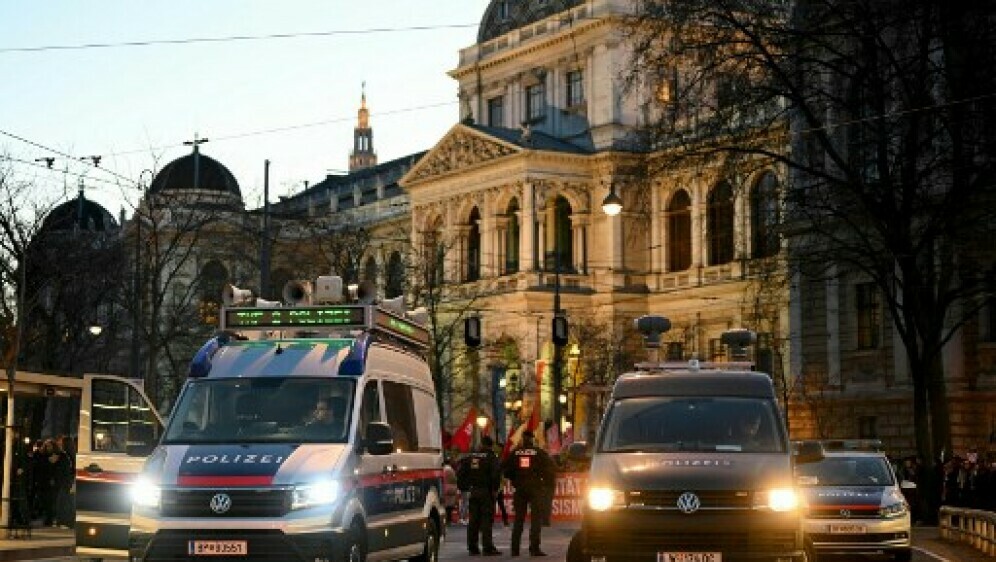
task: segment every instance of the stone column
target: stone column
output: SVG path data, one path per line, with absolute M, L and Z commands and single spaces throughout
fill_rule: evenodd
M 840 334 L 841 328 L 840 321 L 841 315 L 840 283 L 838 266 L 831 264 L 827 271 L 826 290 L 826 300 L 825 305 L 826 311 L 827 347 L 827 380 L 830 385 L 841 385 L 841 347 Z
M 705 207 L 702 201 L 701 190 L 697 188 L 691 190 L 691 205 L 690 209 L 691 221 L 691 240 L 692 244 L 691 269 L 695 270 L 700 268 L 707 262 L 706 255 L 706 250 L 707 246 L 706 241 L 707 236 L 705 214 Z
M 494 260 L 494 266 L 495 276 L 506 275 L 506 265 L 508 237 L 508 226 L 509 218 L 504 215 L 494 216 L 495 230 L 495 234 L 494 239 L 495 243 Z
M 587 269 L 586 242 L 586 230 L 591 218 L 588 212 L 582 213 L 574 213 L 571 217 L 572 239 L 572 264 L 577 272 L 581 273 L 585 273 Z
M 484 279 L 497 276 L 499 270 L 495 266 L 496 262 L 495 258 L 497 245 L 495 241 L 496 231 L 494 224 L 494 217 L 482 209 L 481 218 L 479 222 L 479 230 L 481 237 L 480 252 L 480 277 Z
M 659 186 L 651 185 L 651 219 L 650 223 L 651 233 L 651 273 L 660 273 L 663 269 L 663 257 L 662 234 L 661 197 Z
M 532 183 L 526 182 L 523 185 L 521 200 L 522 204 L 520 230 L 520 247 L 519 258 L 521 271 L 534 271 L 537 267 L 537 261 L 533 258 L 536 244 L 535 227 L 536 216 L 535 201 L 535 189 Z

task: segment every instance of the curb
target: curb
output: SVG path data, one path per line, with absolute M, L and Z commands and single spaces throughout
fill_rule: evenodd
M 58 558 L 75 556 L 75 545 L 61 545 L 59 546 L 43 546 L 18 549 L 6 549 L 0 550 L 0 562 L 12 562 L 52 558 Z

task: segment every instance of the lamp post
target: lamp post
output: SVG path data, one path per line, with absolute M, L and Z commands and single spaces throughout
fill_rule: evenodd
M 562 405 L 559 399 L 562 392 L 562 371 L 561 367 L 563 346 L 567 343 L 567 334 L 568 330 L 567 319 L 561 308 L 560 279 L 561 260 L 560 255 L 560 239 L 562 234 L 557 227 L 559 222 L 559 204 L 555 203 L 554 216 L 554 263 L 555 275 L 553 307 L 553 316 L 551 326 L 551 337 L 554 347 L 552 370 L 553 380 L 553 415 L 558 441 L 560 437 L 562 419 Z

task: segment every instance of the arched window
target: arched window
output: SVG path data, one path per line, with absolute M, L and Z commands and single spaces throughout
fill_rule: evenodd
M 481 245 L 480 220 L 480 214 L 478 208 L 474 207 L 470 214 L 469 221 L 469 230 L 467 235 L 466 256 L 466 281 L 475 281 L 480 279 L 481 263 Z
M 442 219 L 437 217 L 424 232 L 420 252 L 419 274 L 420 282 L 428 289 L 441 286 L 445 280 L 445 259 L 446 249 L 444 245 L 442 230 Z
M 683 271 L 689 269 L 691 265 L 692 244 L 691 235 L 691 201 L 687 191 L 679 190 L 672 198 L 667 209 L 667 233 L 668 271 Z
M 198 307 L 198 313 L 203 324 L 218 326 L 219 320 L 220 307 L 222 302 L 222 292 L 225 285 L 228 281 L 228 271 L 221 263 L 215 260 L 211 260 L 202 267 L 199 280 L 200 300 Z
M 708 198 L 707 222 L 708 246 L 708 265 L 718 265 L 732 262 L 734 255 L 734 237 L 733 233 L 734 219 L 733 190 L 729 183 L 724 181 L 715 186 L 710 192 Z
M 778 203 L 778 181 L 773 173 L 767 171 L 754 186 L 751 192 L 751 235 L 752 243 L 751 247 L 752 257 L 761 258 L 773 256 L 779 251 L 780 241 L 776 228 L 780 220 L 780 215 Z
M 372 283 L 376 286 L 378 279 L 378 267 L 374 256 L 369 256 L 365 262 L 364 269 L 364 280 Z
M 514 198 L 509 203 L 506 213 L 508 219 L 507 224 L 506 236 L 505 269 L 505 274 L 511 274 L 519 271 L 519 256 L 520 234 L 520 227 L 518 214 L 519 210 L 518 200 Z
M 218 260 L 210 260 L 202 267 L 199 282 L 201 297 L 201 301 L 208 302 L 221 303 L 222 292 L 226 283 L 228 283 L 228 271 Z
M 552 205 L 552 216 L 548 214 L 547 242 L 545 260 L 545 265 L 547 270 L 573 271 L 572 257 L 573 253 L 573 246 L 571 220 L 572 209 L 567 199 L 562 196 L 557 196 Z
M 402 295 L 404 290 L 404 266 L 400 252 L 395 251 L 391 255 L 388 262 L 385 274 L 385 298 L 393 298 Z

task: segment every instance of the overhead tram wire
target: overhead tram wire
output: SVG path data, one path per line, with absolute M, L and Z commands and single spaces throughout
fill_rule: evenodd
M 244 35 L 175 39 L 132 41 L 113 43 L 92 43 L 72 45 L 54 45 L 27 47 L 0 47 L 0 54 L 13 53 L 32 53 L 37 52 L 116 48 L 127 47 L 142 47 L 162 45 L 181 45 L 207 43 L 220 43 L 267 40 L 276 39 L 290 39 L 324 37 L 343 35 L 357 35 L 400 32 L 425 31 L 452 29 L 463 29 L 477 27 L 478 23 L 471 24 L 448 24 L 391 28 L 371 28 L 359 30 L 335 30 L 316 32 L 284 33 L 257 35 Z
M 356 118 L 355 116 L 343 117 L 306 123 L 276 127 L 272 128 L 226 135 L 212 135 L 212 142 L 241 139 L 253 136 L 265 135 L 338 123 L 354 122 Z M 450 106 L 459 103 L 456 101 L 447 101 L 381 112 L 374 114 L 379 117 Z M 154 151 L 181 147 L 183 144 L 171 144 L 108 153 L 107 156 L 122 156 L 144 152 Z
M 24 143 L 49 152 L 65 158 L 71 161 L 77 161 L 90 168 L 102 171 L 120 179 L 133 185 L 138 185 L 134 180 L 105 167 L 101 167 L 97 163 L 101 158 L 89 157 L 80 157 L 68 154 L 64 152 L 31 140 L 7 131 L 0 129 L 0 134 Z

